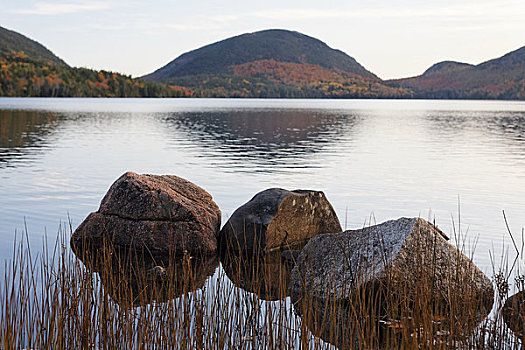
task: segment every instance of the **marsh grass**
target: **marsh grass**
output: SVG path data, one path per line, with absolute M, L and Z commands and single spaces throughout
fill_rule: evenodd
M 313 293 L 302 292 L 294 297 L 288 288 L 293 259 L 283 262 L 280 254 L 249 256 L 224 253 L 219 257 L 198 258 L 185 255 L 158 260 L 145 253 L 118 251 L 108 242 L 97 248 L 97 254 L 74 255 L 67 243 L 72 227 L 61 230 L 53 247 L 49 248 L 46 243 L 36 256 L 29 247 L 28 238 L 16 244 L 12 258 L 5 266 L 5 274 L 0 293 L 0 349 L 301 349 L 379 349 L 488 349 L 521 349 L 521 341 L 510 332 L 500 316 L 500 310 L 509 293 L 510 274 L 504 267 L 494 268 L 495 304 L 489 319 L 480 314 L 480 301 L 469 297 L 468 288 L 458 293 L 468 271 L 452 271 L 456 285 L 445 302 L 436 298 L 433 279 L 425 260 L 415 258 L 411 278 L 393 273 L 382 279 L 353 290 L 349 298 L 320 298 Z M 419 277 L 414 284 L 413 275 Z M 418 249 L 429 249 L 430 245 Z

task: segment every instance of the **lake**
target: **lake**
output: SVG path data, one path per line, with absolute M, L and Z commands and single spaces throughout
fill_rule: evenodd
M 514 258 L 511 241 L 502 214 L 503 209 L 518 246 L 522 243 L 521 231 L 525 224 L 525 102 L 390 100 L 266 100 L 212 99 L 48 99 L 0 98 L 0 259 L 11 259 L 15 232 L 20 236 L 26 229 L 30 242 L 39 247 L 45 234 L 51 238 L 56 237 L 60 225 L 70 221 L 74 229 L 91 212 L 96 210 L 109 186 L 124 172 L 178 175 L 199 185 L 211 193 L 222 211 L 224 223 L 232 212 L 258 192 L 266 188 L 311 189 L 324 191 L 337 213 L 344 228 L 353 229 L 395 218 L 419 216 L 434 222 L 451 237 L 460 230 L 465 235 L 466 252 L 474 251 L 474 260 L 490 277 L 492 270 L 489 253 L 498 258 L 506 248 Z

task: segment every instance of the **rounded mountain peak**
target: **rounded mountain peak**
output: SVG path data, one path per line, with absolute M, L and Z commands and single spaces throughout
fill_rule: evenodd
M 226 74 L 231 66 L 262 60 L 271 60 L 282 62 L 311 64 L 338 71 L 356 74 L 366 78 L 377 79 L 375 75 L 368 71 L 353 58 L 341 51 L 333 49 L 323 42 L 319 40 L 295 31 L 279 29 L 271 29 L 256 32 L 243 34 L 220 41 L 183 54 L 163 67 L 144 77 L 151 80 L 162 82 L 168 82 L 171 78 L 204 74 Z
M 423 75 L 426 75 L 436 73 L 446 73 L 448 72 L 461 70 L 474 67 L 473 66 L 473 65 L 465 63 L 453 61 L 442 61 L 444 62 L 440 62 L 433 65 L 424 72 Z

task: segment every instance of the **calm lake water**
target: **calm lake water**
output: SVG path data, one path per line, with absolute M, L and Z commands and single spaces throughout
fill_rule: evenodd
M 343 226 L 348 229 L 396 218 L 420 216 L 434 221 L 453 238 L 453 225 L 466 234 L 467 249 L 475 248 L 474 260 L 487 274 L 492 275 L 489 251 L 498 258 L 512 244 L 501 213 L 504 209 L 517 242 L 521 246 L 521 231 L 525 224 L 525 102 L 465 101 L 296 100 L 116 99 L 18 99 L 0 98 L 0 260 L 11 259 L 15 234 L 27 230 L 31 243 L 40 245 L 45 233 L 50 237 L 56 237 L 60 225 L 70 220 L 74 229 L 90 212 L 95 211 L 109 186 L 124 172 L 174 174 L 195 182 L 211 193 L 223 212 L 223 223 L 233 211 L 261 190 L 272 187 L 322 190 L 334 206 Z

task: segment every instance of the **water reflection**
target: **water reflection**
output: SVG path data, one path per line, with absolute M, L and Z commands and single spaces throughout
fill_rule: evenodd
M 431 130 L 445 137 L 449 138 L 453 136 L 457 136 L 466 131 L 477 131 L 487 135 L 496 135 L 503 140 L 508 141 L 516 141 L 521 142 L 525 141 L 525 113 L 521 112 L 493 112 L 489 113 L 477 112 L 434 112 L 426 114 L 426 118 L 430 123 Z
M 397 299 L 385 299 L 385 294 L 380 293 L 376 286 L 363 288 L 349 299 L 338 299 L 333 296 L 325 299 L 313 295 L 303 294 L 298 296 L 292 293 L 294 311 L 300 316 L 312 334 L 326 342 L 343 349 L 352 348 L 359 348 L 359 344 L 368 344 L 366 348 L 383 349 L 399 348 L 399 344 L 433 344 L 432 348 L 471 348 L 473 344 L 483 344 L 486 335 L 480 325 L 489 312 L 484 307 L 480 310 L 470 309 L 473 303 L 459 304 L 451 308 L 435 306 L 435 308 L 424 309 L 418 308 Z M 409 317 L 388 317 L 392 308 L 398 309 L 397 315 L 404 313 Z M 408 313 L 400 309 L 409 309 Z M 451 312 L 456 314 L 451 318 Z
M 168 127 L 183 133 L 187 139 L 200 146 L 201 156 L 218 157 L 224 157 L 234 162 L 262 167 L 261 171 L 275 172 L 278 167 L 313 167 L 306 159 L 310 156 L 324 150 L 331 145 L 348 136 L 362 118 L 350 112 L 342 113 L 331 111 L 299 110 L 233 110 L 225 111 L 172 114 L 165 118 L 165 122 Z
M 494 164 L 507 164 L 514 169 L 521 164 L 525 164 L 525 112 L 506 112 L 493 112 L 489 113 L 483 112 L 434 112 L 426 114 L 426 119 L 429 123 L 428 140 L 443 143 L 449 155 L 473 159 L 477 156 L 479 163 L 491 159 Z M 492 146 L 487 147 L 488 143 Z
M 208 277 L 212 276 L 218 267 L 219 263 L 218 257 L 214 256 L 204 258 L 200 258 L 187 256 L 180 260 L 174 261 L 152 261 L 140 259 L 138 262 L 131 257 L 120 256 L 119 262 L 112 261 L 111 268 L 108 268 L 109 264 L 97 269 L 105 290 L 122 308 L 128 309 L 158 302 L 166 302 L 195 291 L 203 287 Z
M 4 167 L 13 166 L 15 162 L 17 166 L 26 166 L 28 161 L 44 147 L 48 145 L 50 136 L 55 130 L 59 118 L 55 113 L 34 111 L 16 110 L 0 110 L 0 168 Z
M 242 289 L 257 295 L 261 299 L 269 301 L 276 301 L 281 300 L 290 295 L 288 288 L 290 280 L 290 274 L 293 266 L 289 263 L 284 262 L 281 256 L 281 252 L 274 252 L 259 258 L 249 258 L 231 253 L 227 253 L 221 254 L 221 263 L 224 270 L 229 279 L 233 282 L 235 286 Z
M 502 136 L 505 140 L 509 141 L 513 141 L 521 144 L 521 146 L 525 148 L 525 113 L 505 113 L 498 117 L 490 118 L 494 127 L 489 129 L 489 130 Z

